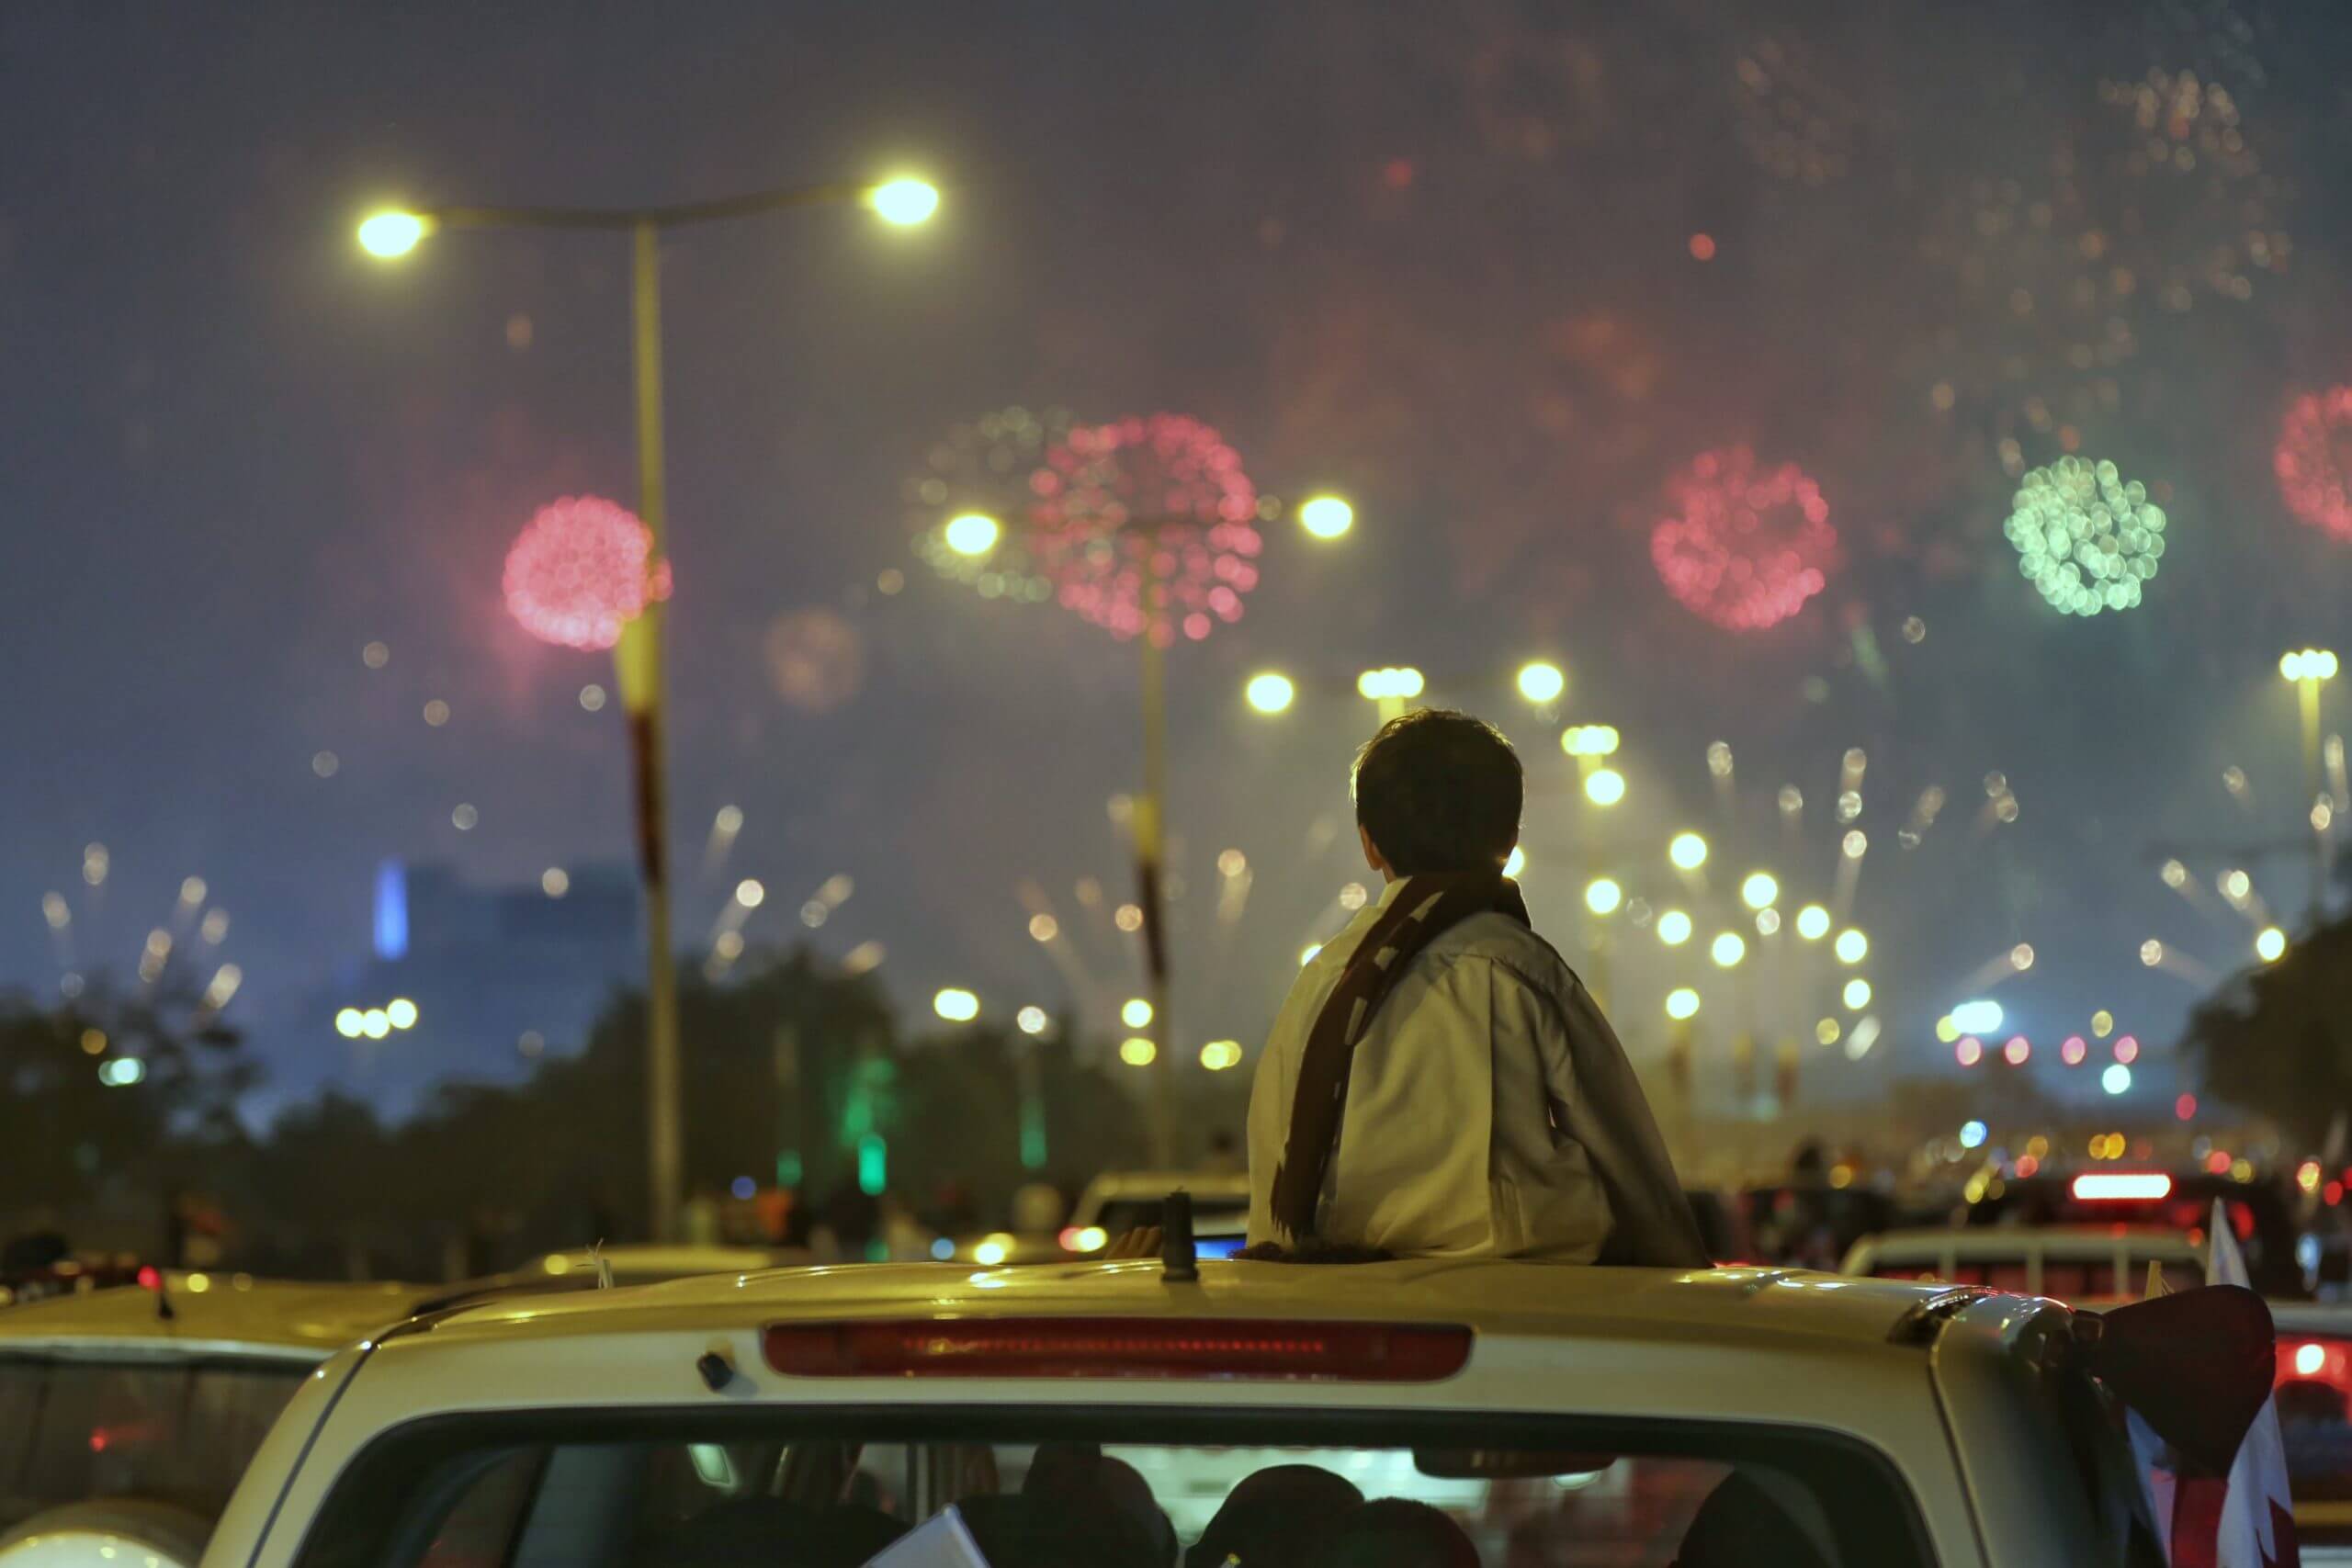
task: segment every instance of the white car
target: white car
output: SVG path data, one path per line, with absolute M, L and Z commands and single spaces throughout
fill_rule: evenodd
M 1064 1244 L 1077 1253 L 1095 1252 L 1129 1231 L 1160 1224 L 1163 1201 L 1172 1190 L 1185 1190 L 1193 1201 L 1193 1231 L 1203 1257 L 1225 1257 L 1245 1245 L 1250 1201 L 1250 1182 L 1245 1172 L 1128 1171 L 1100 1174 L 1082 1190 L 1063 1235 Z
M 2109 1400 L 2078 1363 L 2071 1312 L 2052 1301 L 1745 1268 L 1691 1273 L 1421 1259 L 1343 1267 L 1204 1261 L 1189 1280 L 1148 1261 L 989 1268 L 857 1265 L 482 1304 L 400 1325 L 318 1368 L 252 1463 L 205 1555 L 206 1568 L 326 1568 L 326 1564 L 855 1568 L 897 1544 L 887 1562 L 1109 1568 L 1295 1561 L 1314 1547 L 1343 1565 L 1372 1544 L 1421 1543 L 1396 1561 L 1900 1568 L 2145 1563 L 2138 1483 Z
M 2204 1282 L 2204 1248 L 2187 1233 L 2157 1227 L 2116 1225 L 1899 1229 L 1861 1238 L 1848 1253 L 1838 1271 L 1849 1276 L 1979 1285 L 2080 1303 L 2136 1300 L 2144 1291 L 2149 1265 L 2157 1264 L 2171 1289 L 2187 1289 Z

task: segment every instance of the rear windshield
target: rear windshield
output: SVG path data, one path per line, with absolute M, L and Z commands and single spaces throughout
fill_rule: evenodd
M 1928 1562 L 1912 1505 L 1889 1464 L 1849 1440 L 1804 1432 L 1659 1424 L 1613 1429 L 1503 1417 L 1435 1419 L 1393 1412 L 1329 1417 L 1217 1411 L 1020 1413 L 931 1407 L 918 1413 L 850 1412 L 823 1417 L 737 1411 L 654 1422 L 505 1417 L 442 1418 L 382 1438 L 337 1481 L 298 1559 L 309 1568 L 567 1564 L 567 1568 L 856 1568 L 897 1543 L 902 1562 L 975 1568 L 1227 1568 L 1228 1563 L 1453 1568 L 1554 1564 L 1900 1568 Z
M 217 1516 L 269 1427 L 311 1369 L 285 1362 L 112 1363 L 0 1358 L 0 1528 L 12 1527 L 50 1507 L 87 1499 L 132 1496 L 177 1504 L 209 1518 Z

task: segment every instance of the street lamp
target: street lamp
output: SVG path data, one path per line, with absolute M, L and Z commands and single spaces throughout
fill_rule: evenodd
M 1383 667 L 1363 671 L 1358 678 L 1357 688 L 1361 696 L 1375 703 L 1382 722 L 1385 723 L 1402 716 L 1406 702 L 1421 694 L 1425 684 L 1421 671 L 1411 667 Z
M 627 233 L 632 241 L 632 355 L 639 490 L 639 518 L 650 537 L 649 567 L 666 571 L 665 452 L 663 441 L 659 241 L 670 230 L 797 208 L 860 202 L 894 227 L 921 224 L 937 212 L 940 192 L 920 180 L 897 176 L 882 183 L 847 182 L 779 188 L 718 199 L 648 208 L 587 209 L 459 207 L 377 210 L 358 224 L 356 242 L 368 254 L 388 261 L 408 256 L 428 236 L 453 230 L 501 228 Z M 630 735 L 647 947 L 647 1115 L 651 1231 L 655 1240 L 674 1240 L 683 1213 L 683 1111 L 681 1044 L 668 883 L 662 651 L 665 606 L 656 597 L 624 626 L 614 652 Z
M 1516 682 L 1519 692 L 1529 702 L 1542 705 L 1557 700 L 1565 691 L 1566 678 L 1564 671 L 1556 665 L 1545 660 L 1535 660 L 1523 665 L 1517 673 Z
M 994 550 L 1002 531 L 996 519 L 984 513 L 975 512 L 963 513 L 949 520 L 944 527 L 943 536 L 949 548 L 958 555 L 970 558 L 983 558 Z
M 1750 874 L 1742 885 L 1742 899 L 1751 910 L 1762 910 L 1770 907 L 1778 900 L 1779 886 L 1776 879 L 1769 873 L 1758 871 Z
M 1585 795 L 1591 803 L 1604 807 L 1613 806 L 1623 801 L 1626 793 L 1626 783 L 1623 775 L 1614 768 L 1601 767 L 1586 775 L 1583 785 Z
M 1326 541 L 1338 539 L 1351 531 L 1354 521 L 1354 512 L 1351 503 L 1337 495 L 1320 494 L 1305 501 L 1297 510 L 1297 519 L 1303 529 L 1313 537 Z
M 1253 675 L 1245 685 L 1245 698 L 1250 707 L 1258 713 L 1270 716 L 1282 714 L 1291 706 L 1295 697 L 1295 686 L 1289 678 L 1277 672 L 1267 671 Z
M 1668 844 L 1668 860 L 1677 869 L 1688 872 L 1695 871 L 1704 863 L 1708 856 L 1708 845 L 1702 837 L 1694 832 L 1686 831 L 1675 835 Z
M 1611 914 L 1621 907 L 1623 897 L 1622 886 L 1609 877 L 1599 877 L 1589 884 L 1585 896 L 1588 908 L 1594 915 L 1604 916 Z
M 2280 674 L 2299 688 L 2302 746 L 2310 799 L 2319 801 L 2324 792 L 2320 746 L 2322 686 L 2338 673 L 2338 657 L 2331 650 L 2309 648 L 2282 654 L 2279 662 Z M 2312 908 L 2315 915 L 2322 907 L 2329 867 L 2327 835 L 2324 826 L 2329 816 L 2313 811 L 2315 861 L 2312 888 Z

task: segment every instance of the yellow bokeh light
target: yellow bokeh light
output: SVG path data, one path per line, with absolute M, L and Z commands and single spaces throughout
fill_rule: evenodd
M 1706 840 L 1697 833 L 1686 831 L 1675 835 L 1668 844 L 1668 857 L 1671 863 L 1679 869 L 1686 871 L 1696 870 L 1705 863 L 1709 853 Z
M 1846 982 L 1842 994 L 1845 1006 L 1850 1010 L 1859 1010 L 1868 1006 L 1872 997 L 1872 988 L 1866 979 L 1857 977 Z
M 1034 1005 L 1022 1007 L 1016 1015 L 1016 1024 L 1023 1032 L 1032 1035 L 1043 1034 L 1051 1021 L 1044 1010 Z
M 388 1003 L 385 1010 L 389 1021 L 393 1028 L 404 1030 L 413 1027 L 418 1021 L 419 1011 L 415 1003 L 408 998 L 396 998 Z
M 1617 910 L 1623 903 L 1623 897 L 1621 886 L 1613 879 L 1602 877 L 1594 879 L 1586 888 L 1585 898 L 1588 907 L 1594 914 L 1606 916 Z
M 949 520 L 943 528 L 943 537 L 948 547 L 957 555 L 971 558 L 985 557 L 994 549 L 1001 535 L 1001 528 L 996 519 L 984 513 L 974 512 L 960 514 Z
M 1689 914 L 1678 909 L 1668 909 L 1659 916 L 1657 924 L 1657 932 L 1661 942 L 1669 946 L 1679 946 L 1687 942 L 1693 933 L 1693 923 Z
M 1612 725 L 1584 725 L 1570 728 L 1563 732 L 1561 739 L 1562 750 L 1567 755 L 1578 757 L 1607 757 L 1615 753 L 1621 743 L 1621 736 Z
M 976 1245 L 973 1253 L 974 1260 L 984 1267 L 993 1267 L 1002 1264 L 1010 1251 L 1005 1242 L 991 1235 Z
M 1209 1071 L 1222 1071 L 1238 1065 L 1242 1058 L 1242 1049 L 1238 1042 L 1230 1040 L 1206 1042 L 1201 1048 L 1200 1060 L 1203 1066 Z
M 1666 1011 L 1670 1019 L 1681 1021 L 1693 1017 L 1700 1010 L 1701 999 L 1695 989 L 1683 986 L 1671 990 L 1665 1000 Z
M 1346 535 L 1351 528 L 1354 521 L 1353 508 L 1347 501 L 1336 495 L 1321 494 L 1308 499 L 1298 507 L 1297 517 L 1299 524 L 1309 535 L 1318 539 L 1332 540 Z
M 1816 1023 L 1815 1036 L 1818 1043 L 1824 1046 L 1835 1044 L 1841 1036 L 1841 1027 L 1834 1018 L 1824 1018 Z
M 958 987 L 944 987 L 936 993 L 933 999 L 934 1011 L 941 1019 L 955 1022 L 967 1022 L 977 1018 L 980 1008 L 976 995 L 969 990 Z
M 1288 710 L 1295 699 L 1295 689 L 1293 682 L 1282 673 L 1268 671 L 1253 675 L 1245 685 L 1245 696 L 1250 707 L 1261 714 L 1273 715 Z
M 1761 910 L 1773 905 L 1777 899 L 1780 889 L 1776 879 L 1770 874 L 1759 871 L 1749 874 L 1743 883 L 1741 891 L 1743 900 L 1750 909 Z
M 369 215 L 357 226 L 357 241 L 364 252 L 379 259 L 396 259 L 411 254 L 431 231 L 431 221 L 418 213 L 397 209 L 388 209 Z
M 2091 1021 L 2094 1036 L 2104 1039 L 2114 1028 L 2114 1021 L 2111 1012 L 2107 1010 L 2102 1009 L 2094 1012 Z
M 2263 930 L 2256 938 L 2255 948 L 2257 956 L 2265 963 L 2274 963 L 2283 956 L 2288 947 L 2288 941 L 2285 931 L 2277 926 L 2270 926 Z
M 1135 1066 L 1149 1066 L 1157 1057 L 1156 1043 L 1148 1038 L 1137 1036 L 1124 1040 L 1119 1048 L 1120 1059 L 1127 1065 Z
M 388 1036 L 391 1029 L 390 1019 L 384 1009 L 369 1009 L 361 1013 L 361 1029 L 366 1037 L 374 1040 L 380 1040 Z
M 1122 1022 L 1130 1030 L 1140 1030 L 1148 1026 L 1154 1016 L 1153 1005 L 1146 998 L 1135 998 L 1127 1000 L 1123 1004 L 1120 1014 Z
M 1955 1020 L 1950 1014 L 1939 1018 L 1935 1025 L 1935 1032 L 1940 1042 L 1948 1044 L 1956 1043 L 1962 1032 Z
M 357 1039 L 363 1033 L 363 1014 L 356 1008 L 345 1007 L 335 1014 L 334 1024 L 338 1033 L 346 1038 Z
M 1419 670 L 1411 667 L 1383 667 L 1363 671 L 1359 677 L 1357 686 L 1360 695 L 1373 701 L 1415 698 L 1421 694 L 1425 684 L 1424 678 Z
M 1830 915 L 1825 908 L 1816 904 L 1806 906 L 1800 909 L 1796 917 L 1795 924 L 1798 934 L 1805 940 L 1818 940 L 1827 933 L 1832 923 Z
M 1589 800 L 1597 805 L 1605 807 L 1616 805 L 1625 797 L 1627 785 L 1623 775 L 1612 768 L 1601 767 L 1587 775 L 1584 782 L 1584 791 Z
M 1725 931 L 1716 935 L 1711 945 L 1711 957 L 1718 966 L 1728 968 L 1735 966 L 1744 959 L 1747 942 L 1736 932 Z
M 1108 1234 L 1104 1227 L 1091 1225 L 1080 1229 L 1072 1238 L 1072 1250 L 1081 1253 L 1090 1253 L 1102 1250 L 1108 1243 Z
M 1836 956 L 1839 961 L 1849 964 L 1859 963 L 1867 955 L 1869 949 L 1868 938 L 1859 929 L 1849 928 L 1838 935 L 1834 946 Z
M 896 226 L 908 227 L 922 224 L 933 216 L 941 204 L 941 196 L 937 188 L 921 179 L 899 176 L 876 186 L 866 195 L 867 205 L 884 220 Z
M 1535 660 L 1523 665 L 1516 674 L 1517 688 L 1524 698 L 1532 703 L 1544 704 L 1557 700 L 1565 691 L 1566 678 L 1564 671 L 1557 665 L 1543 660 Z

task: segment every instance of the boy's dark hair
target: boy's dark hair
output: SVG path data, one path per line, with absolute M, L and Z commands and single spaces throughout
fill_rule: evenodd
M 1358 821 L 1396 875 L 1500 871 L 1517 842 L 1524 792 L 1523 769 L 1510 743 L 1496 728 L 1465 712 L 1423 708 L 1390 721 L 1357 753 L 1351 781 Z

